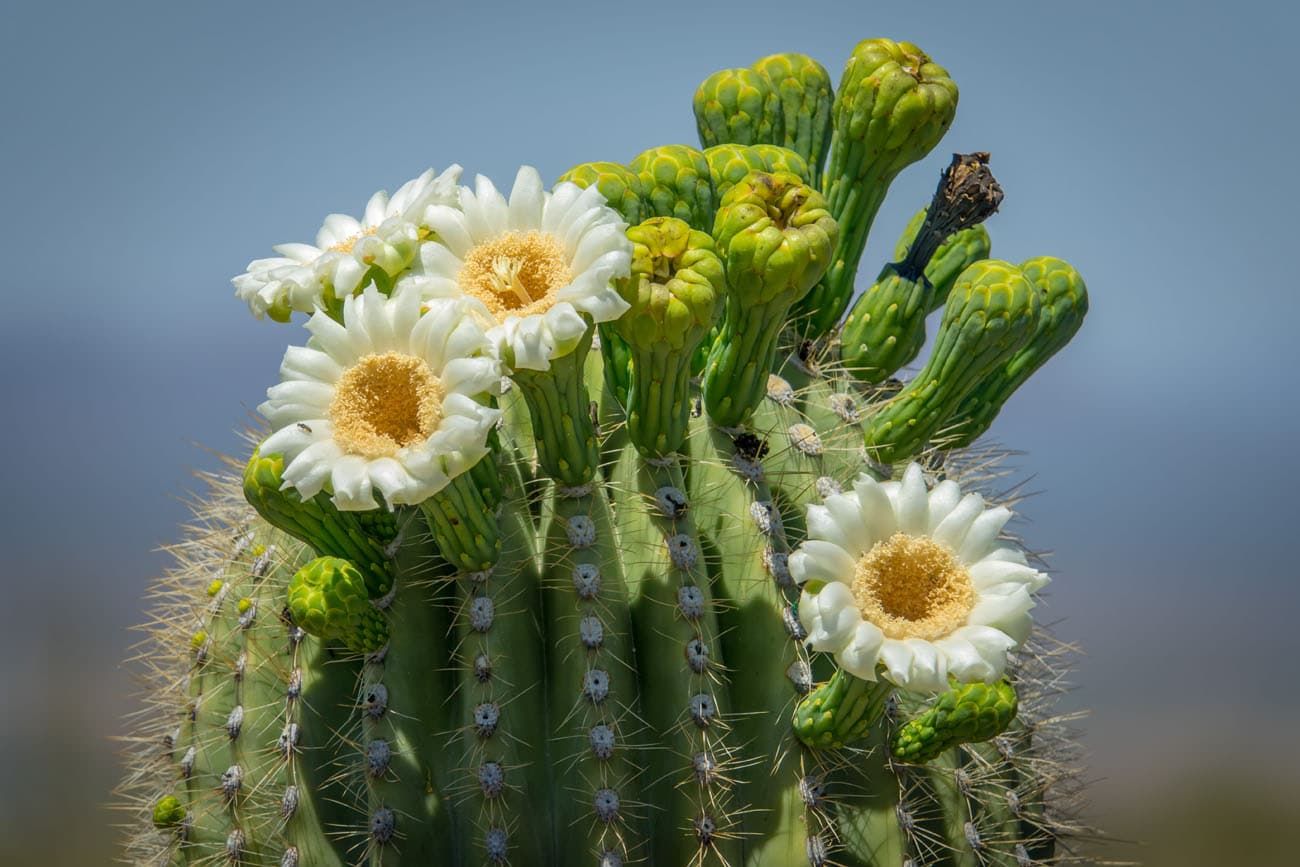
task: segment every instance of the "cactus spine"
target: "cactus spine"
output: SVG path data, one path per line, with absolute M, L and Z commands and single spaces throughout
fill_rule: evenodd
M 934 148 L 955 114 L 957 87 L 917 46 L 875 38 L 854 49 L 836 95 L 823 66 L 800 54 L 778 54 L 707 78 L 693 102 L 703 150 L 679 144 L 649 149 L 630 161 L 579 164 L 550 193 L 525 169 L 507 200 L 487 180 L 456 192 L 428 172 L 380 203 L 386 217 L 326 250 L 312 272 L 257 264 L 235 283 L 260 315 L 315 308 L 308 345 L 291 349 L 264 410 L 273 429 L 243 467 L 216 476 L 160 590 L 155 626 L 141 654 L 152 680 L 124 791 L 141 816 L 127 856 L 135 862 L 174 865 L 747 865 L 1029 865 L 1067 862 L 1072 770 L 1060 761 L 1062 721 L 1051 708 L 1069 654 L 1030 622 L 1031 594 L 1048 580 L 1001 531 L 1011 511 L 967 492 L 997 477 L 996 453 L 976 442 L 1014 391 L 1077 332 L 1089 304 L 1081 276 L 1063 259 L 992 260 L 984 220 L 1002 200 L 983 153 L 957 156 L 876 281 L 841 324 L 869 228 L 893 177 Z M 920 373 L 904 384 L 891 378 L 921 352 L 927 314 L 943 309 L 933 348 Z

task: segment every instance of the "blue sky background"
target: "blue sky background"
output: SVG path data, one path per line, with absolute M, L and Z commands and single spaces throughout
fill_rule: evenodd
M 856 40 L 875 35 L 914 40 L 950 70 L 963 92 L 956 123 L 940 149 L 896 181 L 864 261 L 871 274 L 953 150 L 988 149 L 1008 199 L 989 224 L 997 257 L 1066 256 L 1086 275 L 1094 306 L 1082 334 L 1011 401 L 995 428 L 1044 492 L 1028 508 L 1032 543 L 1054 550 L 1057 575 L 1046 614 L 1086 650 L 1072 702 L 1095 709 L 1087 728 L 1102 815 L 1206 770 L 1235 774 L 1254 790 L 1295 779 L 1297 752 L 1238 748 L 1295 730 L 1300 712 L 1294 681 L 1300 589 L 1296 558 L 1297 340 L 1295 105 L 1292 40 L 1300 14 L 1280 3 L 710 3 L 348 4 L 122 2 L 9 4 L 0 33 L 0 416 L 4 476 L 0 661 L 10 697 L 0 728 L 0 824 L 18 845 L 51 826 L 54 804 L 83 811 L 104 800 L 115 771 L 109 738 L 130 706 L 123 658 L 149 579 L 166 561 L 151 549 L 174 537 L 194 469 L 215 466 L 205 449 L 237 450 L 235 430 L 274 380 L 285 343 L 301 341 L 301 329 L 252 321 L 226 281 L 277 241 L 309 240 L 328 211 L 359 212 L 370 193 L 454 161 L 508 185 L 519 163 L 534 163 L 548 179 L 580 160 L 627 160 L 649 145 L 695 141 L 690 95 L 707 73 L 784 49 L 818 57 L 836 76 Z M 87 813 L 80 846 L 100 846 L 102 817 Z M 49 864 L 74 844 L 42 835 Z

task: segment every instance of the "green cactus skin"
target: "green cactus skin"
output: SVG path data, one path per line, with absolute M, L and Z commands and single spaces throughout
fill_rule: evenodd
M 693 106 L 700 139 L 706 148 L 725 143 L 745 145 L 784 143 L 784 119 L 787 115 L 781 94 L 766 73 L 751 68 L 721 69 L 703 81 L 695 92 Z
M 805 176 L 807 184 L 819 188 L 821 172 L 831 141 L 834 94 L 829 74 L 821 64 L 806 55 L 794 53 L 768 55 L 753 64 L 753 68 L 768 78 L 779 97 L 783 117 L 781 126 L 782 138 L 776 142 L 800 155 L 808 165 L 809 173 Z
M 891 691 L 889 684 L 868 682 L 837 670 L 832 678 L 820 685 L 801 700 L 795 710 L 793 724 L 796 736 L 807 746 L 818 749 L 839 749 L 865 739 L 879 720 Z
M 822 282 L 795 307 L 797 325 L 805 337 L 817 337 L 830 331 L 841 318 L 852 294 L 857 269 L 873 220 L 896 174 L 931 151 L 949 128 L 955 115 L 959 91 L 944 69 L 913 44 L 885 39 L 867 39 L 857 45 L 845 67 L 834 102 L 834 132 L 829 163 L 821 182 L 831 214 L 840 225 L 839 241 L 830 268 Z
M 866 448 L 877 461 L 890 464 L 905 460 L 918 453 L 982 378 L 1006 363 L 1028 340 L 1036 326 L 1041 308 L 1039 293 L 1020 269 L 1010 263 L 987 259 L 968 268 L 959 277 L 951 293 L 931 355 L 921 372 L 882 410 L 873 417 L 865 433 Z
M 890 746 L 894 756 L 908 762 L 923 763 L 931 760 L 957 744 L 987 741 L 1005 731 L 1015 718 L 1018 702 L 1014 687 L 1005 679 L 992 684 L 974 683 L 957 686 L 940 695 L 929 710 L 904 724 L 897 730 Z
M 1060 259 L 992 262 L 980 230 L 956 234 L 922 263 L 936 295 L 952 283 L 933 355 L 912 382 L 870 389 L 846 373 L 833 352 L 839 334 L 812 328 L 790 345 L 794 301 L 849 249 L 807 181 L 819 162 L 815 120 L 829 90 L 809 86 L 804 58 L 782 54 L 755 64 L 781 101 L 773 142 L 652 149 L 629 167 L 591 162 L 569 172 L 576 184 L 601 184 L 646 252 L 623 288 L 636 309 L 628 320 L 604 324 L 600 354 L 581 346 L 546 373 L 519 371 L 499 401 L 504 420 L 485 459 L 420 507 L 343 514 L 322 493 L 306 502 L 284 489 L 280 456 L 260 455 L 217 476 L 157 593 L 158 607 L 139 655 L 148 680 L 122 794 L 139 820 L 125 857 L 136 864 L 271 867 L 686 864 L 1007 867 L 1068 862 L 1073 772 L 1067 720 L 1053 709 L 1070 651 L 1039 630 L 1011 659 L 1012 706 L 997 685 L 958 687 L 935 702 L 838 675 L 826 655 L 807 656 L 785 555 L 805 536 L 804 508 L 865 472 L 887 480 L 907 456 L 971 488 L 999 473 L 995 448 L 963 449 L 1012 391 L 1076 331 L 1088 303 L 1081 279 Z M 957 97 L 933 64 L 907 72 L 909 46 L 872 40 L 858 48 L 832 114 L 838 123 L 827 177 L 845 233 L 861 234 L 892 172 L 931 148 Z M 694 382 L 697 339 L 719 363 Z M 995 713 L 962 717 L 965 698 L 994 701 Z M 782 250 L 803 219 L 820 233 Z M 743 234 L 768 219 L 771 249 Z M 740 200 L 756 211 L 749 220 L 728 209 Z M 708 333 L 721 297 L 724 321 Z
M 983 223 L 959 231 L 949 236 L 941 243 L 925 266 L 924 275 L 934 289 L 930 296 L 928 314 L 942 307 L 958 275 L 974 262 L 992 257 L 991 238 Z M 928 206 L 918 211 L 908 222 L 894 249 L 893 261 L 900 261 L 905 258 L 924 222 L 929 210 Z
M 1020 269 L 1040 293 L 1041 311 L 1036 328 L 1026 345 L 1014 354 L 1003 369 L 981 381 L 964 400 L 944 426 L 953 432 L 944 442 L 951 447 L 965 447 L 986 432 L 1007 400 L 1036 371 L 1069 342 L 1081 326 L 1088 309 L 1088 297 L 1085 283 L 1077 271 L 1065 261 L 1054 257 L 1038 257 L 1021 263 Z
M 367 518 L 359 517 L 359 513 L 339 512 L 324 491 L 306 503 L 292 490 L 282 490 L 283 456 L 254 453 L 245 467 L 243 479 L 244 494 L 248 501 L 266 521 L 309 545 L 321 555 L 330 555 L 349 560 L 363 571 L 371 598 L 381 597 L 390 591 L 392 582 L 390 558 L 385 553 L 384 546 L 392 537 L 391 526 L 385 525 L 379 535 L 372 534 L 366 526 Z
M 615 326 L 631 354 L 631 392 L 626 402 L 628 435 L 637 448 L 650 457 L 671 455 L 680 449 L 686 434 L 691 396 L 689 386 L 692 354 L 714 323 L 725 296 L 726 280 L 722 263 L 715 252 L 712 237 L 674 218 L 653 218 L 627 231 L 633 243 L 632 273 L 618 284 L 621 296 L 632 306 Z
M 552 495 L 542 531 L 542 572 L 545 589 L 544 615 L 551 750 L 556 777 L 553 785 L 560 863 L 610 852 L 627 859 L 644 846 L 646 813 L 634 744 L 642 716 L 637 694 L 625 566 L 609 501 L 601 490 L 557 492 Z M 611 756 L 601 755 L 596 744 L 604 730 L 613 732 L 616 744 Z M 599 642 L 593 639 L 594 620 L 599 622 Z
M 717 204 L 709 164 L 703 153 L 687 145 L 666 145 L 645 150 L 629 164 L 629 169 L 639 176 L 646 216 L 662 216 L 680 218 L 694 229 L 707 232 L 711 230 Z
M 477 572 L 491 569 L 499 557 L 501 544 L 497 526 L 492 515 L 500 495 L 490 488 L 485 492 L 474 480 L 483 473 L 472 470 L 455 479 L 421 505 L 421 509 L 440 551 L 458 569 L 465 572 Z M 477 463 L 496 479 L 497 461 L 485 459 Z
M 724 427 L 735 427 L 745 420 L 762 398 L 780 334 L 789 310 L 825 272 L 838 232 L 821 196 L 792 174 L 754 172 L 730 189 L 721 206 L 713 233 L 726 268 L 729 288 L 722 323 L 709 355 L 704 382 L 705 401 L 711 420 Z
M 583 386 L 583 370 L 590 348 L 590 333 L 573 352 L 551 361 L 551 371 L 516 370 L 512 377 L 528 406 L 538 462 L 543 473 L 564 485 L 581 486 L 590 482 L 599 464 L 599 451 L 590 406 L 591 396 Z

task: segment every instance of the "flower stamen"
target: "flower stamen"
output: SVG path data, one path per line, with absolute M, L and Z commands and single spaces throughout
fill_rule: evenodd
M 362 228 L 362 231 L 327 248 L 330 252 L 351 253 L 357 242 L 363 237 L 376 234 L 378 230 L 378 226 Z
M 975 594 L 971 578 L 951 549 L 929 538 L 896 533 L 889 539 L 876 544 L 858 561 L 852 585 L 852 591 L 863 618 L 877 625 L 888 638 L 935 640 L 942 638 L 964 624 L 974 604 Z
M 527 315 L 543 311 L 551 306 L 550 297 L 557 290 L 571 282 L 572 276 L 563 244 L 553 235 L 536 230 L 525 232 L 509 232 L 476 246 L 466 255 L 457 280 L 465 291 L 482 301 L 494 315 L 500 317 L 508 313 Z
M 391 351 L 383 354 L 368 354 L 362 357 L 339 378 L 329 410 L 334 440 L 345 453 L 358 455 L 370 459 L 395 456 L 400 449 L 425 440 L 435 431 L 440 420 L 444 390 L 423 359 Z

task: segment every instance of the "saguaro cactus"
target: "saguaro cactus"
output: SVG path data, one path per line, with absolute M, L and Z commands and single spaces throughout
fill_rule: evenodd
M 136 863 L 179 865 L 748 865 L 1031 865 L 1070 861 L 1071 747 L 1051 706 L 1069 656 L 1031 621 L 1046 574 L 1003 530 L 1013 514 L 984 484 L 997 475 L 995 448 L 975 444 L 1016 389 L 1078 330 L 1088 305 L 1083 280 L 1063 259 L 991 260 L 984 220 L 1002 200 L 983 153 L 957 155 L 885 268 L 842 325 L 867 232 L 892 177 L 934 148 L 956 111 L 956 85 L 916 46 L 876 38 L 856 47 L 836 96 L 824 68 L 804 55 L 777 55 L 708 77 L 694 98 L 703 151 L 680 144 L 649 149 L 629 162 L 582 163 L 547 190 L 535 169 L 521 169 L 507 197 L 485 178 L 461 188 L 458 166 L 372 198 L 361 221 L 332 214 L 314 244 L 285 245 L 234 281 L 255 315 L 281 321 L 309 312 L 307 343 L 288 348 L 251 456 L 214 475 L 158 595 L 143 658 L 149 683 L 121 792 L 139 818 L 126 855 Z M 906 384 L 890 379 L 922 349 L 927 314 L 943 310 L 925 367 Z

